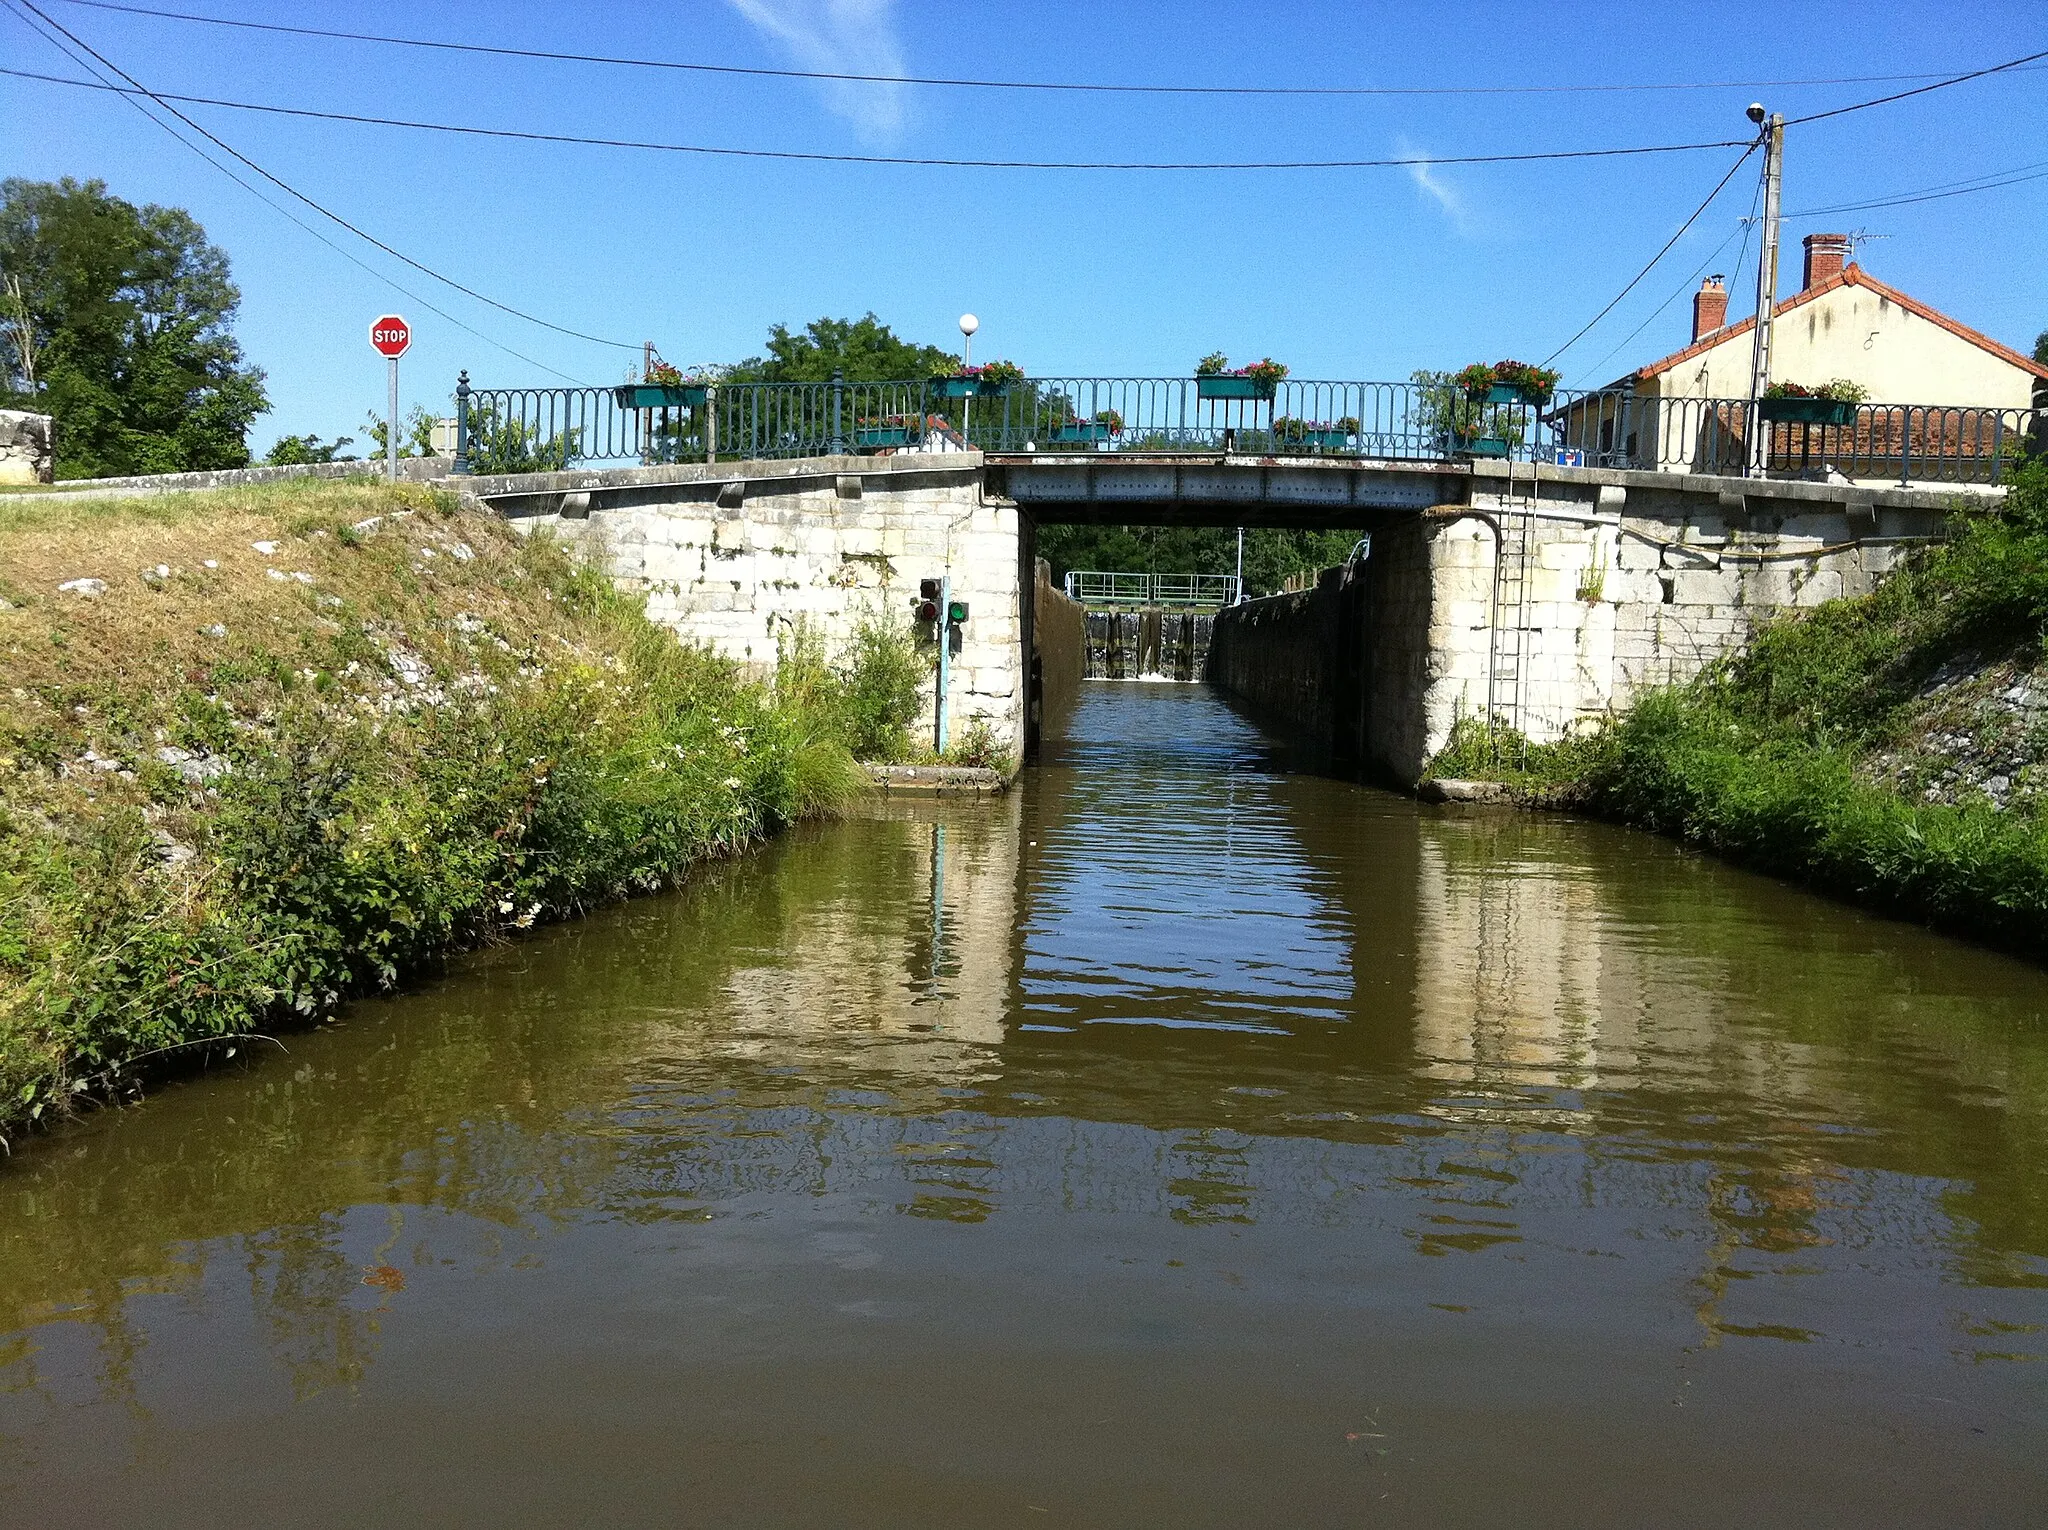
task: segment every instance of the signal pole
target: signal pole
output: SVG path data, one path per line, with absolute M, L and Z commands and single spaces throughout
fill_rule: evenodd
M 1751 120 L 1764 125 L 1763 237 L 1760 254 L 1750 396 L 1748 476 L 1762 476 L 1768 459 L 1768 431 L 1761 417 L 1760 403 L 1770 384 L 1775 301 L 1778 279 L 1782 167 L 1785 119 L 1781 113 L 1771 113 L 1766 124 L 1762 104 L 1754 104 L 1747 110 Z

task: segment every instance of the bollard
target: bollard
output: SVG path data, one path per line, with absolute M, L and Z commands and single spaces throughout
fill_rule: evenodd
M 471 471 L 468 449 L 470 402 L 471 389 L 466 369 L 459 373 L 455 394 L 456 409 L 454 458 L 451 470 L 454 475 L 468 475 Z

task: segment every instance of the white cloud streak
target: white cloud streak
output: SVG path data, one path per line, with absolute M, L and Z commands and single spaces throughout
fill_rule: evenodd
M 1459 233 L 1469 235 L 1474 230 L 1474 219 L 1462 193 L 1439 173 L 1424 151 L 1404 137 L 1398 141 L 1398 153 L 1413 160 L 1406 168 L 1416 187 L 1437 205 Z
M 808 70 L 898 76 L 906 72 L 897 25 L 898 0 L 727 0 L 734 10 L 782 47 L 798 67 Z M 828 108 L 851 123 L 861 138 L 869 144 L 887 144 L 898 140 L 906 119 L 906 88 L 897 84 L 836 81 L 822 83 Z

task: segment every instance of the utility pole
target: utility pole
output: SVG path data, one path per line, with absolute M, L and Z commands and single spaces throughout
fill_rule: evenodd
M 1768 430 L 1761 417 L 1760 403 L 1771 381 L 1775 295 L 1778 284 L 1782 168 L 1785 119 L 1781 113 L 1770 113 L 1766 123 L 1763 105 L 1754 103 L 1747 109 L 1750 118 L 1764 127 L 1763 239 L 1760 253 L 1756 313 L 1753 337 L 1752 378 L 1750 390 L 1748 476 L 1763 476 L 1768 458 Z

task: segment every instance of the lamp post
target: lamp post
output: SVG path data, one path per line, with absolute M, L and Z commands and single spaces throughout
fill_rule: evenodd
M 972 339 L 979 327 L 978 317 L 970 312 L 961 315 L 957 323 L 964 338 L 963 370 L 971 369 L 971 357 Z M 963 443 L 971 451 L 971 412 L 973 397 L 970 392 L 963 401 Z

